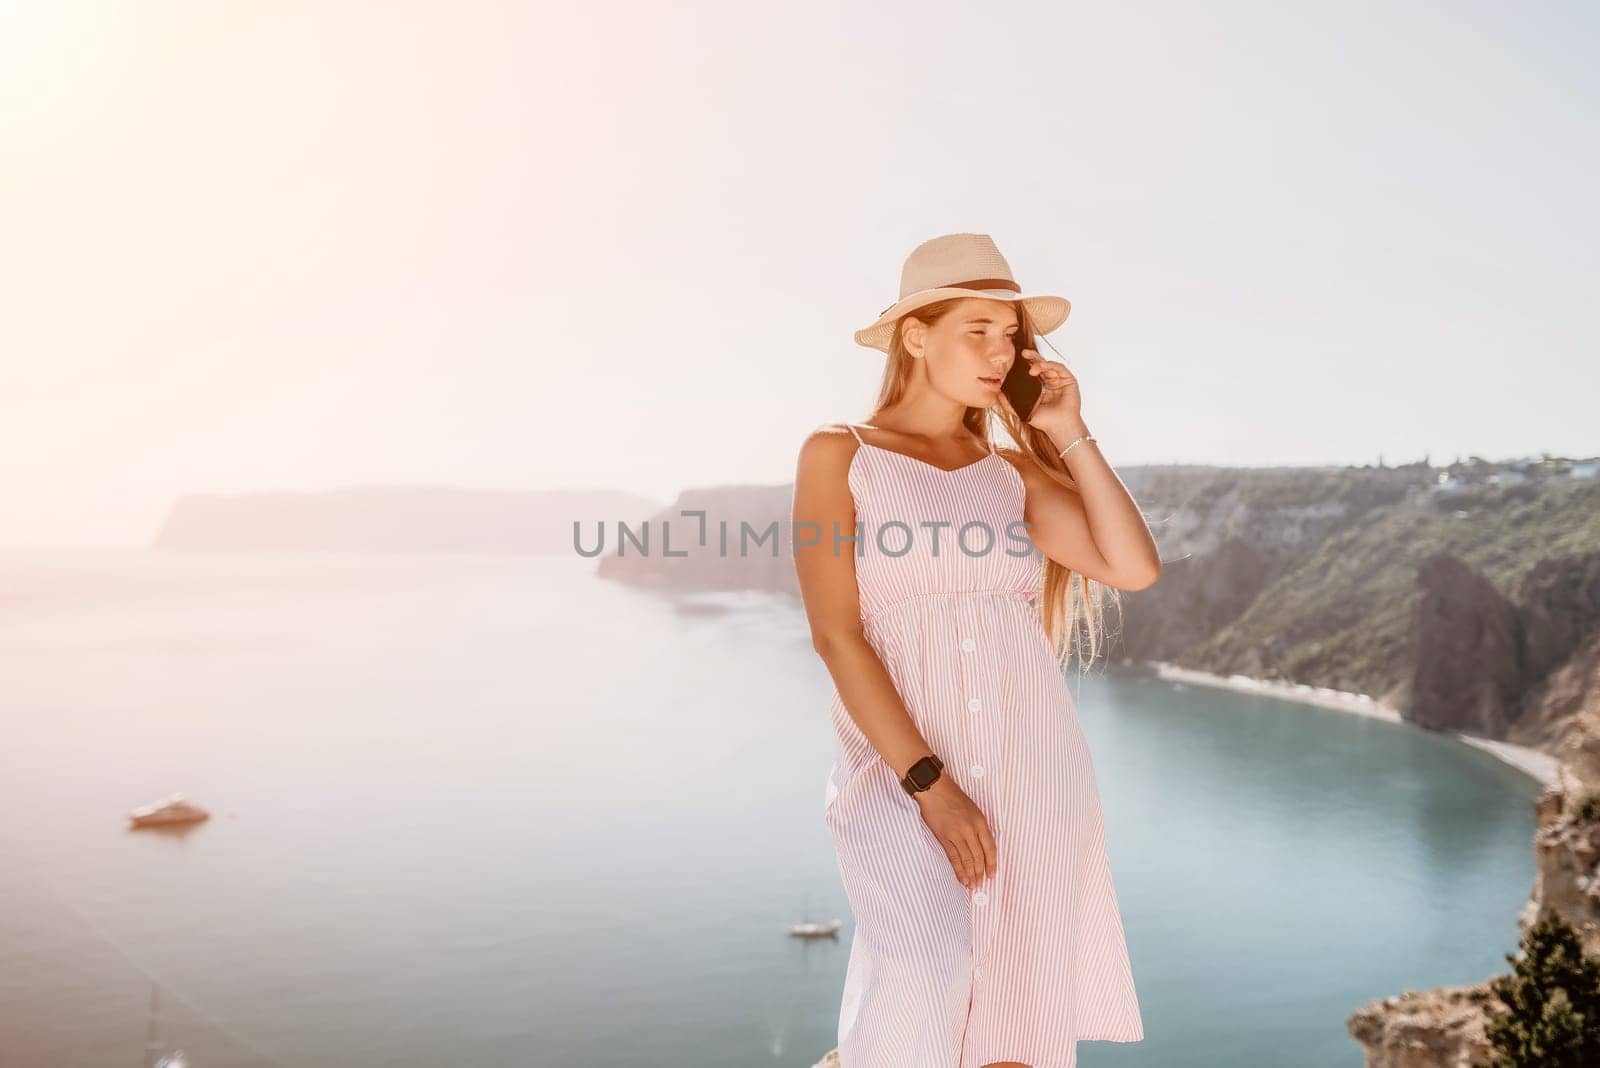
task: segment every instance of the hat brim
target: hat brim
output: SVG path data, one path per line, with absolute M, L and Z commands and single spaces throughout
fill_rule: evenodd
M 1010 290 L 976 290 L 957 287 L 944 287 L 919 292 L 906 297 L 889 308 L 871 325 L 855 332 L 853 336 L 858 344 L 888 353 L 896 321 L 908 312 L 935 302 L 953 298 L 980 298 L 1023 303 L 1035 334 L 1047 334 L 1060 326 L 1070 314 L 1070 302 L 1062 296 L 1041 294 L 1020 294 Z

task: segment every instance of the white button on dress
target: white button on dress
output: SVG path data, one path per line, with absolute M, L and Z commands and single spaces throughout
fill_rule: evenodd
M 977 1068 L 999 1061 L 1072 1068 L 1080 1040 L 1134 1042 L 1143 1038 L 1142 1022 L 1108 858 L 1091 756 L 1064 673 L 1042 637 L 1036 598 L 1043 584 L 1038 555 L 1009 555 L 1005 532 L 1024 517 L 1025 484 L 1009 457 L 994 453 L 951 471 L 860 441 L 845 477 L 865 536 L 848 550 L 854 556 L 862 630 L 927 744 L 971 790 L 998 843 L 995 871 L 981 890 L 968 891 L 891 767 L 865 738 L 835 688 L 829 711 L 838 742 L 822 807 L 855 923 L 839 1006 L 836 1047 L 843 1068 Z M 952 549 L 951 534 L 976 520 L 996 532 L 995 551 L 973 555 Z M 914 531 L 908 545 L 896 522 Z M 1003 909 L 994 888 L 1007 888 Z

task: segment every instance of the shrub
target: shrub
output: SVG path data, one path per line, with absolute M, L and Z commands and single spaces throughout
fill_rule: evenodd
M 1505 954 L 1514 972 L 1490 979 L 1490 989 L 1510 1010 L 1489 1020 L 1485 1034 L 1495 1050 L 1494 1068 L 1585 1068 L 1600 1065 L 1600 962 L 1585 957 L 1578 934 L 1553 910 L 1546 909 L 1522 939 L 1523 955 Z

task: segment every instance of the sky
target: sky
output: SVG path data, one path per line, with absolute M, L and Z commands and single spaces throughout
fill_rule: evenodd
M 0 545 L 144 546 L 179 494 L 431 485 L 527 490 L 615 487 L 669 502 L 687 486 L 791 481 L 800 442 L 818 425 L 868 417 L 885 360 L 850 337 L 896 298 L 903 259 L 923 239 L 953 231 L 991 234 L 1025 289 L 1066 295 L 1074 310 L 1041 351 L 1079 376 L 1085 420 L 1112 466 L 1170 462 L 1244 465 L 1364 463 L 1599 452 L 1598 264 L 1597 10 L 1582 5 L 905 3 L 835 4 L 230 3 L 0 0 Z

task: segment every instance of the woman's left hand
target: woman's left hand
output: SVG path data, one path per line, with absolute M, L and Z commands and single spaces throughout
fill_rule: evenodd
M 1029 374 L 1041 379 L 1042 393 L 1027 421 L 1028 425 L 1048 432 L 1051 427 L 1081 419 L 1081 395 L 1076 377 L 1060 362 L 1041 359 L 1035 350 L 1026 349 L 1019 356 L 1030 361 Z M 1015 414 L 1008 397 L 1003 402 Z

